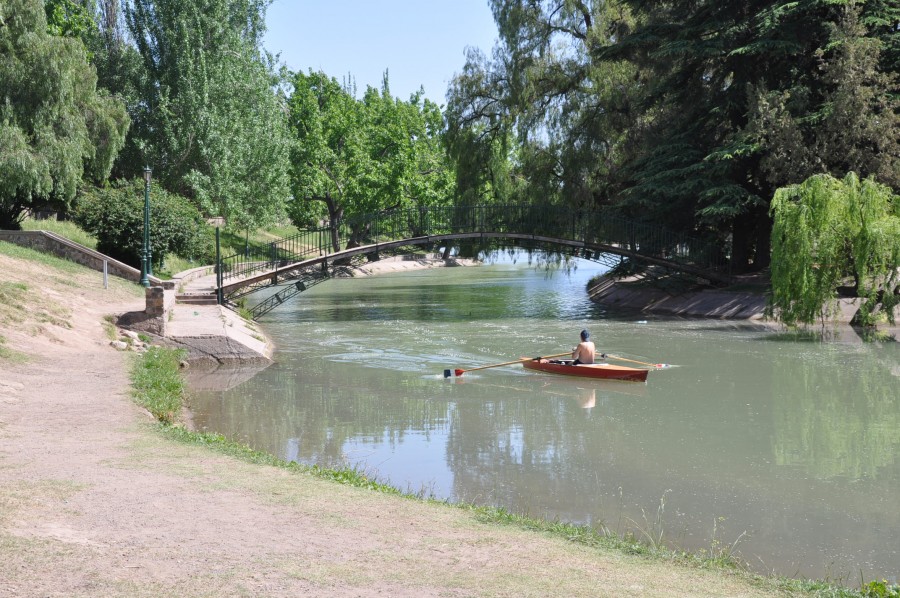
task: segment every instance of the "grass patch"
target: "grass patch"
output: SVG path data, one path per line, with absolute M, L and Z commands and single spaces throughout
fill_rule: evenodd
M 248 322 L 254 322 L 254 317 L 251 311 L 246 305 L 246 298 L 241 298 L 236 301 L 237 314 L 242 318 Z
M 0 241 L 0 253 L 9 257 L 31 261 L 56 268 L 65 272 L 75 274 L 87 270 L 84 266 L 68 260 L 49 254 L 40 252 L 30 248 L 24 247 L 4 241 Z
M 175 274 L 204 265 L 195 261 L 186 259 L 172 253 L 168 253 L 165 257 L 164 263 L 162 267 L 154 270 L 154 276 L 164 280 L 171 279 Z
M 268 243 L 279 239 L 296 235 L 299 231 L 294 225 L 284 224 L 250 231 L 249 236 L 246 231 L 221 230 L 221 250 L 223 256 L 242 253 L 246 250 L 255 251 L 266 251 Z M 22 230 L 34 231 L 45 230 L 95 250 L 99 241 L 95 237 L 71 221 L 39 220 L 28 218 L 21 222 Z M 169 279 L 178 273 L 204 264 L 169 253 L 163 261 L 163 266 L 154 270 L 154 276 L 163 279 Z M 210 235 L 214 235 L 213 228 Z
M 111 315 L 104 316 L 103 321 L 101 325 L 105 335 L 108 340 L 113 341 L 117 340 L 118 334 L 117 327 L 115 323 L 115 317 Z
M 25 283 L 18 282 L 0 281 L 0 323 L 7 324 L 20 324 L 28 320 L 33 320 L 40 324 L 50 324 L 65 328 L 72 328 L 70 320 L 71 311 L 55 302 L 46 299 L 36 292 L 30 290 Z
M 6 345 L 6 339 L 0 334 L 0 359 L 15 363 L 22 363 L 27 361 L 27 355 L 23 353 L 9 349 Z
M 7 321 L 11 317 L 18 315 L 17 319 L 21 319 L 21 313 L 25 307 L 28 288 L 26 284 L 17 282 L 0 281 L 0 313 L 0 321 Z
M 246 231 L 236 231 L 229 229 L 220 229 L 220 242 L 222 255 L 227 256 L 238 254 L 242 254 L 246 251 L 255 254 L 268 251 L 268 243 L 298 234 L 299 230 L 290 224 L 281 226 L 272 226 L 262 229 L 251 231 L 248 236 Z
M 184 351 L 153 347 L 132 363 L 131 378 L 134 397 L 137 403 L 147 409 L 160 422 L 170 425 L 176 422 L 181 410 L 185 387 L 184 381 L 179 369 L 179 364 L 184 355 Z
M 92 235 L 82 229 L 73 222 L 69 221 L 45 220 L 35 220 L 27 217 L 21 224 L 23 230 L 34 231 L 42 230 L 54 233 L 60 236 L 82 245 L 96 250 L 97 244 L 97 239 Z

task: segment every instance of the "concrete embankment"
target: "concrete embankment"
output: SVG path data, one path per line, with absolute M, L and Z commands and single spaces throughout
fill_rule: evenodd
M 588 292 L 592 301 L 613 309 L 631 311 L 647 314 L 699 318 L 747 320 L 779 327 L 779 322 L 766 317 L 768 283 L 765 279 L 758 277 L 748 277 L 739 283 L 739 290 L 697 289 L 665 290 L 635 279 L 613 279 L 601 277 L 589 285 Z M 827 323 L 836 330 L 846 329 L 847 334 L 838 335 L 849 339 L 859 335 L 849 325 L 858 308 L 859 299 L 838 299 L 837 306 Z M 883 324 L 878 326 L 878 331 L 900 341 L 900 307 L 895 312 L 895 325 Z
M 159 286 L 152 286 L 146 289 L 145 310 L 121 314 L 117 324 L 124 328 L 153 334 L 165 345 L 186 350 L 185 361 L 195 367 L 214 369 L 220 366 L 265 366 L 271 363 L 274 348 L 271 342 L 257 326 L 234 312 L 215 303 L 215 275 L 211 273 L 213 267 L 201 267 L 179 274 Z
M 621 284 L 602 284 L 591 287 L 588 291 L 593 301 L 614 308 L 633 310 L 645 313 L 698 317 L 732 319 L 763 320 L 766 303 L 766 297 L 758 293 L 709 290 L 672 294 L 657 289 Z

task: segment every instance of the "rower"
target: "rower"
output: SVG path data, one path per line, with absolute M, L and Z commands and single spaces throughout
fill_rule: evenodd
M 590 333 L 587 329 L 583 329 L 580 334 L 581 342 L 573 350 L 572 356 L 574 360 L 573 365 L 588 364 L 594 364 L 595 345 L 590 339 Z

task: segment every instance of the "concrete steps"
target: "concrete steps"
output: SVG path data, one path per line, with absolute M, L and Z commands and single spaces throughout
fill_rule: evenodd
M 215 293 L 184 293 L 180 294 L 176 294 L 176 303 L 180 304 L 199 305 L 216 305 L 217 302 Z

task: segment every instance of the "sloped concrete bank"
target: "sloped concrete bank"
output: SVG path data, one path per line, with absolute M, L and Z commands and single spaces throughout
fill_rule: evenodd
M 224 365 L 233 366 L 264 366 L 271 363 L 274 347 L 272 343 L 255 323 L 244 319 L 230 310 L 218 305 L 201 305 L 177 304 L 173 307 L 167 327 L 166 341 L 169 345 L 187 350 L 186 360 L 192 365 L 215 367 Z
M 765 316 L 767 283 L 764 279 L 749 279 L 736 290 L 719 290 L 711 289 L 668 292 L 635 279 L 614 279 L 602 277 L 589 284 L 588 293 L 592 301 L 611 308 L 649 314 L 699 318 L 747 320 L 775 327 L 782 326 L 777 322 Z M 858 308 L 858 299 L 839 299 L 837 311 L 828 323 L 832 326 L 851 330 L 850 323 Z M 900 341 L 900 307 L 895 312 L 895 325 L 878 325 L 878 331 Z
M 689 292 L 673 295 L 662 290 L 634 285 L 601 283 L 587 289 L 592 301 L 614 308 L 633 310 L 645 313 L 651 313 L 695 317 L 756 320 L 761 321 L 765 319 L 764 311 L 766 304 L 766 297 L 759 293 L 710 290 Z

